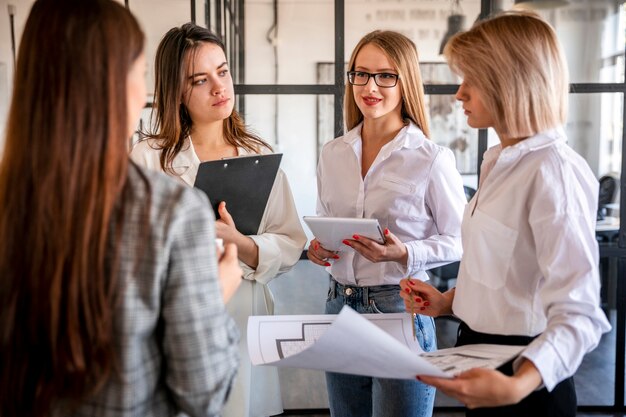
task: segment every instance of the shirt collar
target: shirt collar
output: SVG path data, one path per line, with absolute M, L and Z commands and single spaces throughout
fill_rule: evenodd
M 559 126 L 536 134 L 511 146 L 502 149 L 501 144 L 498 144 L 488 149 L 483 156 L 484 161 L 489 161 L 500 156 L 508 160 L 516 158 L 526 154 L 555 144 L 559 142 L 566 143 L 566 136 L 563 128 Z

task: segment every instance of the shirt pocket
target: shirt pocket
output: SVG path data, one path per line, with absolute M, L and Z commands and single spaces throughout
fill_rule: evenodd
M 463 264 L 470 278 L 474 281 L 491 289 L 499 289 L 505 285 L 518 235 L 518 231 L 503 224 L 497 220 L 476 208 L 474 215 L 469 220 L 472 225 L 467 231 L 466 241 L 469 248 L 472 248 L 466 252 L 474 255 L 469 258 L 464 257 Z
M 390 174 L 384 174 L 379 184 L 385 191 L 384 199 L 388 201 L 388 205 L 391 217 L 400 218 L 408 218 L 414 220 L 420 220 L 426 217 L 424 212 L 421 208 L 423 201 L 423 191 L 421 191 L 419 185 L 409 181 L 405 178 Z

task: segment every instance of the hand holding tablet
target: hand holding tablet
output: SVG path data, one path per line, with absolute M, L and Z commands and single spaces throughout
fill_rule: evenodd
M 330 251 L 338 251 L 347 249 L 346 245 L 342 243 L 346 239 L 351 240 L 355 234 L 375 241 L 381 244 L 385 244 L 385 238 L 381 228 L 377 219 L 349 218 L 312 216 L 305 216 L 302 218 L 316 238 L 324 248 Z

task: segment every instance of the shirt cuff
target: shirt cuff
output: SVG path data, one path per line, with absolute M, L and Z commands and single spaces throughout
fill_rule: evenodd
M 522 357 L 532 362 L 539 372 L 541 376 L 543 385 L 537 389 L 541 389 L 544 385 L 548 391 L 552 391 L 557 384 L 569 377 L 565 368 L 562 364 L 562 359 L 552 344 L 544 340 L 537 339 L 530 344 L 514 362 L 513 368 L 516 372 L 521 364 Z
M 258 264 L 256 270 L 241 262 L 240 262 L 243 272 L 243 278 L 256 281 L 262 284 L 267 284 L 278 274 L 280 266 L 280 249 L 274 244 L 260 235 L 250 235 L 249 237 L 254 241 L 258 248 Z
M 407 265 L 405 269 L 404 267 L 403 275 L 409 276 L 413 276 L 423 269 L 425 264 L 424 260 L 425 256 L 425 249 L 423 243 L 419 241 L 413 241 L 405 243 L 407 250 L 408 255 L 407 260 Z

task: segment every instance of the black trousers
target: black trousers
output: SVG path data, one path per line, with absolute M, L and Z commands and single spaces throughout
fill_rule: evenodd
M 488 417 L 493 416 L 520 417 L 524 416 L 537 417 L 571 417 L 576 416 L 577 401 L 574 381 L 571 377 L 559 383 L 550 393 L 546 388 L 535 391 L 517 404 L 509 406 L 468 410 L 465 416 L 472 417 Z M 470 329 L 463 321 L 459 326 L 457 338 L 457 346 L 482 343 L 507 345 L 527 345 L 536 337 L 522 336 L 511 336 L 495 335 L 476 332 Z M 497 369 L 506 375 L 513 376 L 513 360 Z

